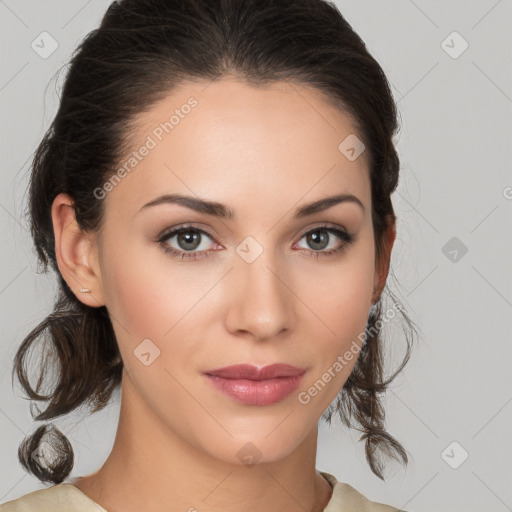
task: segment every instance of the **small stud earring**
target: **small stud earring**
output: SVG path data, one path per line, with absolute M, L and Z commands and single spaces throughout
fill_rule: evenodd
M 86 288 L 82 288 L 81 287 L 80 292 L 87 293 L 91 291 L 90 289 Z

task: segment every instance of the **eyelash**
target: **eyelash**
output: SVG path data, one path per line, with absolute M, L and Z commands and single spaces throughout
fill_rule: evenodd
M 156 240 L 165 252 L 178 259 L 183 260 L 197 260 L 207 256 L 211 252 L 215 252 L 215 250 L 209 251 L 200 251 L 196 252 L 190 251 L 179 251 L 170 247 L 165 242 L 172 237 L 181 233 L 194 232 L 200 233 L 214 240 L 214 237 L 206 231 L 197 227 L 190 225 L 186 225 L 163 233 Z M 355 235 L 349 233 L 335 227 L 328 225 L 321 225 L 304 233 L 299 239 L 303 239 L 306 235 L 320 231 L 326 231 L 338 237 L 344 241 L 340 247 L 326 251 L 317 251 L 304 249 L 299 252 L 306 251 L 309 257 L 316 258 L 323 256 L 329 257 L 344 253 L 348 246 L 353 243 L 355 239 Z

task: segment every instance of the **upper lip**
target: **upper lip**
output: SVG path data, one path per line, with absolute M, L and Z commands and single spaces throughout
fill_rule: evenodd
M 223 378 L 232 379 L 268 380 L 269 379 L 283 377 L 293 377 L 302 375 L 305 373 L 305 369 L 298 368 L 287 364 L 274 364 L 262 367 L 258 367 L 251 364 L 238 364 L 204 372 L 207 374 L 205 375 L 218 376 Z

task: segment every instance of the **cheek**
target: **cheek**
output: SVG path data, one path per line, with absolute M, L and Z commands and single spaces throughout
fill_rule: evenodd
M 148 332 L 149 325 L 155 327 L 154 319 L 168 301 L 161 301 L 160 290 L 154 286 L 163 286 L 155 278 L 154 272 L 150 271 L 151 266 L 133 246 L 119 242 L 116 246 L 106 247 L 105 252 L 103 279 L 105 302 L 111 316 L 124 331 L 124 336 L 128 333 L 132 337 L 150 337 L 151 334 L 155 335 L 158 331 Z
M 365 328 L 370 307 L 374 276 L 373 246 L 369 242 L 361 241 L 359 245 L 340 259 L 339 264 L 322 267 L 308 273 L 308 279 L 303 281 L 302 288 L 302 296 L 308 297 L 307 304 L 324 325 L 325 339 L 334 345 L 342 343 L 347 337 L 358 333 Z
M 309 330 L 316 339 L 315 350 L 310 352 L 311 359 L 318 362 L 315 372 L 309 384 L 315 387 L 311 392 L 311 397 L 321 393 L 319 408 L 329 405 L 348 378 L 356 363 L 367 324 L 373 285 L 374 271 L 373 248 L 371 240 L 364 241 L 340 259 L 340 263 L 317 271 L 313 275 L 309 272 L 309 295 L 304 288 L 301 295 L 308 297 L 307 305 L 314 313 L 304 310 L 310 324 Z M 319 392 L 325 385 L 330 391 Z M 316 282 L 318 286 L 311 286 Z
M 194 314 L 193 310 L 218 277 L 210 272 L 198 272 L 193 263 L 178 263 L 160 249 L 141 242 L 137 243 L 117 237 L 115 245 L 105 246 L 102 270 L 104 294 L 107 308 L 113 320 L 120 344 L 129 337 L 131 345 L 137 344 L 146 338 L 152 339 L 159 346 L 164 346 L 175 333 L 187 328 Z

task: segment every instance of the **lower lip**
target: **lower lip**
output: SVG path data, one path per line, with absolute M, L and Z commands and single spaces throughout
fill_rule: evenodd
M 258 405 L 260 406 L 273 404 L 282 400 L 298 388 L 303 375 L 292 377 L 284 377 L 258 381 L 246 379 L 229 379 L 216 376 L 206 375 L 211 384 L 225 394 L 246 405 Z

